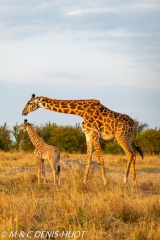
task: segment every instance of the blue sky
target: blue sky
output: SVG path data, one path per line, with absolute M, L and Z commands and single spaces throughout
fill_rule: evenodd
M 93 98 L 98 99 L 108 108 L 118 112 L 127 114 L 133 118 L 144 123 L 148 123 L 150 128 L 160 127 L 160 14 L 160 4 L 159 0 L 141 0 L 137 1 L 119 0 L 106 1 L 102 0 L 96 1 L 72 0 L 64 1 L 54 0 L 50 1 L 46 0 L 0 0 L 0 7 L 0 86 L 1 98 L 0 105 L 1 111 L 0 126 L 6 122 L 9 127 L 22 123 L 24 119 L 21 113 L 25 105 L 30 98 L 32 93 L 52 98 L 63 99 L 86 99 Z M 60 125 L 74 125 L 83 122 L 81 118 L 76 116 L 52 112 L 42 109 L 40 109 L 26 116 L 29 122 L 33 122 L 37 125 L 49 122 L 55 122 Z

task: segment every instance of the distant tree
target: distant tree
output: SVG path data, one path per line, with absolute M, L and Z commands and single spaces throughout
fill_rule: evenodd
M 21 149 L 20 148 L 20 145 L 24 135 L 25 134 L 21 131 L 19 131 L 18 126 L 17 124 L 14 126 L 13 127 L 12 133 L 15 139 L 15 140 L 12 144 L 12 149 L 17 150 Z
M 11 132 L 8 128 L 6 123 L 5 122 L 3 126 L 0 126 L 0 149 L 4 151 L 9 151 L 11 147 L 12 142 L 11 137 Z
M 137 125 L 138 134 L 139 133 L 144 131 L 150 126 L 146 123 L 140 123 L 139 121 L 135 120 L 135 121 Z
M 141 146 L 145 154 L 154 155 L 160 154 L 160 129 L 149 129 L 139 134 L 137 138 L 137 144 Z

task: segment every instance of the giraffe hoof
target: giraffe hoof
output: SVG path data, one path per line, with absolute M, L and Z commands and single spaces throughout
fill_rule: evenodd
M 105 182 L 104 180 L 104 186 L 108 185 L 107 184 L 106 180 Z
M 127 184 L 128 180 L 126 177 L 124 177 L 123 182 L 125 184 Z

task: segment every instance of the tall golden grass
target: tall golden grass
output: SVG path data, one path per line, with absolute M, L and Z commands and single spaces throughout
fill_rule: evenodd
M 83 182 L 85 163 L 85 155 L 75 154 L 61 154 L 61 186 L 53 185 L 52 173 L 48 167 L 47 176 L 47 184 L 37 184 L 36 163 L 32 153 L 17 152 L 9 153 L 0 152 L 0 239 L 20 239 L 21 235 L 25 239 L 47 239 L 47 234 L 49 239 L 70 239 L 105 240 L 120 240 L 124 239 L 129 240 L 156 240 L 160 239 L 160 157 L 156 156 L 146 156 L 144 160 L 137 156 L 136 165 L 138 186 L 134 187 L 132 183 L 131 172 L 130 174 L 128 186 L 123 186 L 123 178 L 127 160 L 125 156 L 104 155 L 107 178 L 107 185 L 104 187 L 99 166 L 96 162 L 96 158 L 93 154 L 93 162 L 90 170 L 88 182 L 84 185 Z

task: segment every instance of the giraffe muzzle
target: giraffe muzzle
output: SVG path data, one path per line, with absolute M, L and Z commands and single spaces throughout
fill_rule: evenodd
M 25 116 L 29 113 L 27 111 L 25 112 L 24 110 L 22 113 L 23 116 Z

